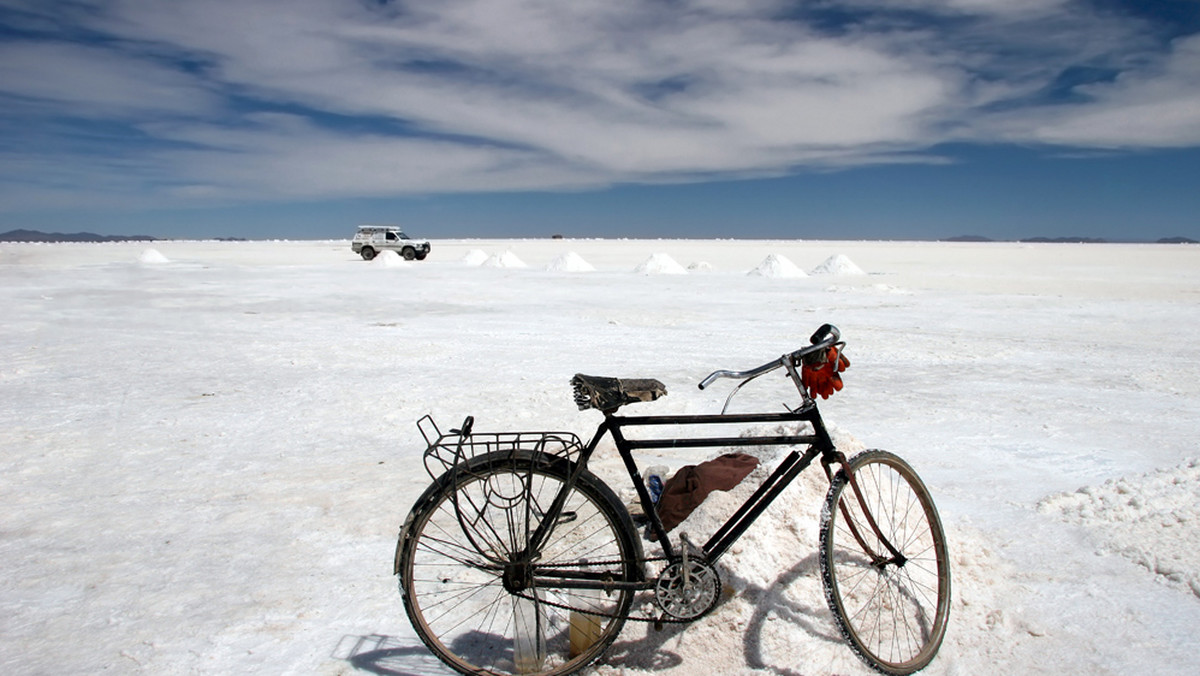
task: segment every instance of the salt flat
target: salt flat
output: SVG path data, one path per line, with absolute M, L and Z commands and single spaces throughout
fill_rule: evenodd
M 1200 667 L 1200 525 L 1182 505 L 1200 502 L 1194 462 L 1200 406 L 1200 247 L 1168 245 L 638 240 L 434 240 L 431 258 L 419 263 L 359 260 L 344 242 L 165 242 L 110 244 L 1 244 L 0 491 L 6 506 L 0 517 L 0 663 L 8 673 L 92 672 L 445 673 L 408 628 L 390 570 L 396 529 L 428 479 L 418 461 L 424 444 L 413 423 L 428 412 L 447 428 L 471 413 L 480 429 L 592 429 L 600 416 L 575 410 L 567 382 L 574 373 L 658 377 L 671 394 L 638 412 L 715 412 L 728 390 L 694 386 L 714 368 L 750 368 L 798 347 L 824 321 L 841 327 L 852 362 L 844 390 L 821 407 L 844 438 L 906 456 L 929 484 L 947 525 L 955 568 L 955 604 L 945 645 L 926 673 L 1195 673 Z M 727 579 L 736 594 L 710 616 L 682 632 L 629 625 L 596 673 L 868 673 L 834 634 L 822 599 L 803 585 L 817 574 L 798 565 L 813 552 L 822 479 L 815 474 L 747 535 L 749 544 L 729 560 L 744 573 Z M 783 277 L 745 274 L 774 254 L 809 272 L 840 253 L 866 274 Z M 787 395 L 783 378 L 747 386 L 737 405 L 777 410 Z M 474 252 L 518 258 L 526 268 L 469 266 L 461 259 Z M 688 274 L 635 273 L 655 254 L 668 255 Z M 546 270 L 567 252 L 592 265 L 592 273 Z M 674 468 L 705 459 L 681 450 L 645 458 Z M 595 469 L 620 488 L 612 454 L 600 454 Z

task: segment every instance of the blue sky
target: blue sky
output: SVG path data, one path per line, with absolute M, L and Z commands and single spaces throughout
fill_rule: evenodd
M 449 0 L 410 2 L 367 0 L 0 0 L 0 228 L 174 237 L 346 237 L 361 222 L 392 222 L 426 237 L 591 236 L 926 239 L 973 235 L 1004 239 L 1044 236 L 1089 236 L 1118 240 L 1200 235 L 1200 0 L 819 0 L 804 2 L 773 0 Z

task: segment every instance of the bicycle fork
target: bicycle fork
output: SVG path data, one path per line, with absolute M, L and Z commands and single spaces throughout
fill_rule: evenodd
M 877 552 L 868 544 L 851 516 L 847 505 L 839 499 L 838 505 L 848 529 L 860 547 L 870 557 L 872 567 L 882 570 L 890 562 L 901 568 L 908 559 L 892 544 L 879 527 L 859 487 L 857 478 L 844 454 L 839 451 L 833 451 L 822 456 L 822 466 L 832 486 L 833 480 L 832 464 L 836 463 L 841 465 L 841 470 L 845 475 L 866 522 L 877 539 L 891 556 L 886 557 Z
M 839 508 L 850 531 L 861 548 L 870 556 L 873 566 L 880 569 L 888 563 L 893 563 L 902 567 L 907 560 L 883 534 L 866 503 L 854 472 L 850 468 L 848 461 L 844 454 L 836 449 L 821 419 L 818 414 L 811 419 L 821 452 L 823 469 L 832 486 L 833 476 L 830 465 L 836 462 L 840 464 L 868 525 L 883 546 L 891 555 L 890 559 L 881 556 L 868 545 L 849 514 L 849 509 L 839 499 Z M 811 401 L 793 362 L 789 360 L 785 365 L 789 376 L 803 396 L 806 404 Z

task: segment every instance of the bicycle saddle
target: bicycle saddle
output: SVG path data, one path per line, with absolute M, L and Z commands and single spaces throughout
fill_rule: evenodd
M 608 413 L 615 411 L 621 406 L 629 403 L 654 401 L 667 394 L 665 386 L 657 379 L 624 379 L 576 374 L 571 381 L 574 391 L 574 399 L 580 411 L 592 408 Z

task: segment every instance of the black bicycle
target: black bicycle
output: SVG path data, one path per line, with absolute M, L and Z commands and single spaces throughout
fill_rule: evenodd
M 664 396 L 666 390 L 657 380 L 601 378 L 578 375 L 572 380 L 579 408 L 598 408 L 605 415 L 588 444 L 569 432 L 475 432 L 469 416 L 461 427 L 443 434 L 428 415 L 417 423 L 428 443 L 423 461 L 434 481 L 416 502 L 401 529 L 394 564 L 406 611 L 420 639 L 445 663 L 463 674 L 570 674 L 598 658 L 617 637 L 626 621 L 689 622 L 708 614 L 722 596 L 718 560 L 799 473 L 819 457 L 830 483 L 820 522 L 820 568 L 825 595 L 836 624 L 855 653 L 874 669 L 887 674 L 908 674 L 927 666 L 940 648 L 949 616 L 951 579 L 947 547 L 939 516 L 925 485 L 905 461 L 886 451 L 870 450 L 848 459 L 836 449 L 806 384 L 806 364 L 839 362 L 844 345 L 836 328 L 825 324 L 813 335 L 808 346 L 748 371 L 714 371 L 699 384 L 701 390 L 720 378 L 740 379 L 719 415 L 618 416 L 621 406 Z M 672 542 L 634 460 L 633 451 L 658 448 L 730 448 L 770 445 L 794 448 L 731 517 L 701 546 L 683 536 Z M 779 413 L 728 413 L 729 402 L 745 383 L 782 367 L 801 393 L 800 406 Z M 643 550 L 643 533 L 614 492 L 588 469 L 588 462 L 605 435 L 612 438 L 637 493 L 647 539 L 656 542 L 650 555 Z M 753 424 L 768 428 L 767 434 L 667 438 L 626 433 L 669 425 L 681 430 Z

